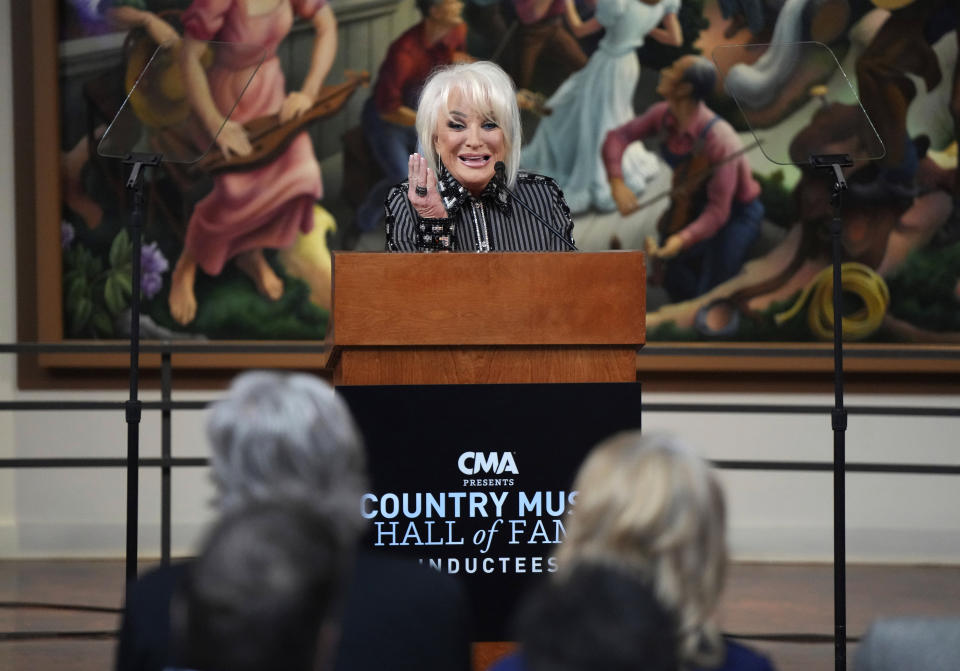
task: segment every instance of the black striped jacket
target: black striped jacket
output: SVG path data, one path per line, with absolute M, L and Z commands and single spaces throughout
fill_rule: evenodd
M 478 197 L 474 197 L 442 166 L 438 176 L 438 187 L 449 217 L 439 219 L 422 219 L 407 199 L 408 185 L 406 181 L 392 188 L 385 201 L 386 217 L 386 247 L 388 251 L 410 252 L 423 251 L 561 251 L 569 249 L 525 209 L 515 203 L 495 176 Z M 552 178 L 520 171 L 512 192 L 528 206 L 549 222 L 572 243 L 573 222 L 561 190 Z

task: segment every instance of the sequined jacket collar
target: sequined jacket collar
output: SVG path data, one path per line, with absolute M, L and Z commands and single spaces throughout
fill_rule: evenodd
M 438 189 L 445 207 L 449 216 L 454 216 L 466 202 L 472 201 L 473 197 L 467 189 L 457 181 L 445 166 L 441 162 L 438 174 Z M 509 213 L 510 209 L 509 197 L 507 192 L 500 180 L 495 176 L 488 183 L 477 199 L 488 204 L 492 204 L 505 213 Z

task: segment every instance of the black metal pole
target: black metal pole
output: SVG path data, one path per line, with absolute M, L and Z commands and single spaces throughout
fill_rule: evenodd
M 842 671 L 846 670 L 846 627 L 845 542 L 845 434 L 847 419 L 844 401 L 842 319 L 842 223 L 840 216 L 843 186 L 839 183 L 834 186 L 832 197 L 834 212 L 831 226 L 833 267 L 834 371 L 835 406 L 832 415 L 832 425 L 834 440 L 834 579 L 835 609 L 835 670 Z
M 835 404 L 831 416 L 834 441 L 833 462 L 834 506 L 834 571 L 835 671 L 846 671 L 846 582 L 845 549 L 845 434 L 847 423 L 847 414 L 844 407 L 842 297 L 842 194 L 848 188 L 842 168 L 852 166 L 853 162 L 848 154 L 811 156 L 810 162 L 814 169 L 827 172 L 832 179 L 831 200 L 833 215 L 831 223 L 833 291 L 834 384 Z
M 142 207 L 143 203 L 141 165 L 136 163 L 131 169 L 131 178 L 126 187 L 133 190 L 133 207 L 130 227 L 132 250 L 130 348 L 129 398 L 125 406 L 125 417 L 127 425 L 127 478 L 126 543 L 125 576 L 128 584 L 137 578 L 138 524 L 139 425 L 142 409 L 138 396 L 139 354 L 140 271 L 140 250 Z
M 125 574 L 127 585 L 137 578 L 138 539 L 139 459 L 139 427 L 142 411 L 142 404 L 138 397 L 139 377 L 141 243 L 142 231 L 143 193 L 143 172 L 145 167 L 160 165 L 160 155 L 128 154 L 123 161 L 132 168 L 126 186 L 133 196 L 133 205 L 130 223 L 131 251 L 131 297 L 129 398 L 125 405 L 125 417 L 127 425 L 127 460 L 126 541 Z
M 169 564 L 171 552 L 171 489 L 172 469 L 168 464 L 161 468 L 161 564 L 165 566 Z M 172 412 L 169 407 L 165 407 L 161 414 L 161 456 L 165 461 L 172 456 L 171 440 L 172 428 Z M 172 368 L 171 353 L 167 351 L 161 355 L 161 400 L 166 403 L 172 400 Z
M 833 182 L 830 199 L 833 211 L 831 225 L 833 293 L 834 382 L 835 404 L 831 416 L 833 433 L 834 547 L 834 567 L 835 671 L 846 671 L 846 588 L 845 543 L 845 434 L 847 423 L 847 414 L 844 406 L 842 304 L 842 194 L 848 188 L 842 168 L 853 166 L 852 158 L 846 154 L 812 155 L 809 161 L 814 170 L 826 172 Z

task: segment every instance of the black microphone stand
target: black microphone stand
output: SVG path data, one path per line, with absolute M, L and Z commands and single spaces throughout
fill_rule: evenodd
M 538 213 L 531 208 L 510 189 L 507 186 L 505 175 L 505 166 L 502 161 L 498 161 L 494 167 L 497 178 L 500 182 L 503 189 L 511 196 L 512 200 L 520 205 L 548 230 L 548 231 L 558 239 L 569 249 L 573 251 L 579 251 L 579 249 L 558 230 Z
M 842 224 L 841 213 L 843 192 L 847 190 L 847 184 L 841 168 L 853 166 L 851 156 L 844 154 L 834 155 L 816 155 L 810 157 L 810 164 L 816 171 L 832 173 L 834 182 L 831 192 L 831 204 L 833 208 L 833 216 L 831 224 L 833 280 L 834 391 L 835 395 L 835 406 L 832 412 L 832 426 L 834 434 L 834 566 L 835 645 L 835 671 L 844 671 L 846 667 L 845 514 L 845 433 L 847 425 L 847 413 L 844 407 L 843 358 L 842 329 Z
M 100 141 L 96 152 L 102 156 L 122 158 L 123 164 L 131 167 L 125 187 L 133 203 L 129 226 L 132 250 L 131 268 L 129 399 L 124 403 L 127 428 L 127 471 L 125 576 L 128 584 L 137 578 L 138 526 L 139 427 L 143 406 L 138 397 L 141 305 L 141 249 L 144 196 L 143 179 L 146 168 L 159 166 L 164 158 L 166 162 L 189 163 L 198 160 L 212 147 L 219 129 L 206 148 L 187 143 L 178 149 L 183 155 L 168 152 L 166 156 L 149 150 L 160 145 L 155 143 L 154 131 L 133 105 L 135 91 L 145 96 L 144 101 L 152 101 L 156 97 L 142 92 L 148 88 L 167 85 L 168 74 L 180 72 L 179 68 L 168 69 L 166 64 L 179 62 L 172 42 L 157 46 Z M 263 48 L 255 45 L 212 42 L 206 42 L 206 47 L 216 61 L 224 53 L 255 66 L 247 69 L 251 81 L 266 54 Z M 189 135 L 194 130 L 201 130 L 195 115 L 183 121 L 182 131 Z M 237 94 L 243 95 L 246 85 Z M 147 151 L 136 151 L 142 147 Z
M 137 576 L 138 530 L 139 425 L 142 412 L 142 403 L 138 397 L 140 326 L 140 293 L 142 213 L 143 205 L 143 173 L 145 167 L 158 166 L 161 160 L 161 154 L 151 154 L 129 153 L 124 159 L 124 165 L 131 165 L 131 172 L 126 184 L 127 192 L 132 192 L 133 202 L 130 224 L 132 252 L 130 347 L 129 399 L 125 404 L 125 415 L 127 426 L 127 494 L 125 575 L 127 584 L 135 580 Z

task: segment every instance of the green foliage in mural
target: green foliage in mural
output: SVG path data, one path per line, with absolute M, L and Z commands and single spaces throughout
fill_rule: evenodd
M 802 342 L 811 340 L 811 335 L 807 322 L 806 310 L 802 310 L 789 320 L 780 325 L 775 323 L 775 316 L 788 310 L 796 301 L 800 294 L 798 290 L 794 295 L 784 300 L 774 302 L 760 313 L 744 314 L 739 308 L 735 308 L 737 326 L 734 332 L 718 336 L 705 333 L 694 327 L 679 327 L 674 321 L 666 322 L 648 330 L 647 337 L 649 341 L 708 342 L 735 341 L 778 342 L 790 341 Z
M 196 318 L 187 327 L 190 333 L 202 334 L 210 339 L 277 340 L 313 340 L 323 338 L 328 326 L 329 313 L 309 300 L 309 287 L 300 279 L 284 275 L 281 265 L 273 264 L 274 269 L 284 280 L 284 294 L 278 301 L 272 301 L 258 294 L 248 278 L 231 265 L 227 266 L 219 277 L 214 278 L 198 275 L 195 288 L 198 305 Z M 175 331 L 184 331 L 184 327 L 173 321 L 167 308 L 167 290 L 165 289 L 151 307 L 149 314 L 157 324 Z
M 897 273 L 886 280 L 893 298 L 889 308 L 890 314 L 921 328 L 939 331 L 960 332 L 960 242 L 946 247 L 928 246 L 912 253 Z
M 126 230 L 121 230 L 113 239 L 105 260 L 85 245 L 80 244 L 72 245 L 72 232 L 68 233 L 65 228 L 63 232 L 65 244 L 63 255 L 64 272 L 63 281 L 66 333 L 70 337 L 116 337 L 114 323 L 118 315 L 128 307 L 132 292 L 131 273 L 131 244 Z
M 786 187 L 784 183 L 784 172 L 778 169 L 768 177 L 754 172 L 754 177 L 760 185 L 762 190 L 760 197 L 765 209 L 765 219 L 783 228 L 789 228 L 797 221 L 799 215 L 793 195 Z

